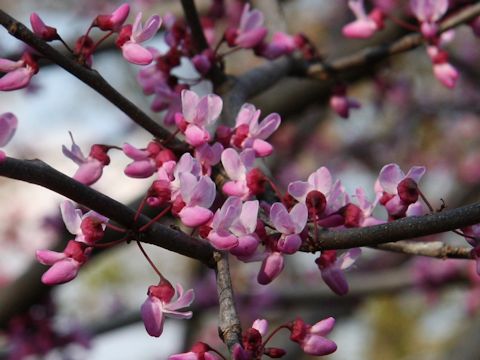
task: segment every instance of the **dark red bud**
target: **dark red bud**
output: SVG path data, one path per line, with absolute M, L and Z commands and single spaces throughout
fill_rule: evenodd
M 344 218 L 344 226 L 348 228 L 350 228 L 359 227 L 363 217 L 363 213 L 361 209 L 357 206 L 353 204 L 349 203 L 339 210 L 339 212 Z
M 67 245 L 63 252 L 67 256 L 72 258 L 80 263 L 85 263 L 87 259 L 87 257 L 85 254 L 86 245 L 83 244 L 79 242 L 72 240 L 70 240 Z
M 173 216 L 178 216 L 178 214 L 185 206 L 186 205 L 184 201 L 179 197 L 177 197 L 173 203 L 172 205 L 172 209 L 171 211 Z
M 162 279 L 158 286 L 153 285 L 148 288 L 148 295 L 156 297 L 166 303 L 169 303 L 175 294 L 175 290 L 172 285 L 167 281 Z
M 248 137 L 249 131 L 249 125 L 245 124 L 242 124 L 236 128 L 234 133 L 232 137 L 231 138 L 231 142 L 235 147 L 240 148 L 242 147 L 242 144 L 244 140 Z
M 211 350 L 211 347 L 207 344 L 203 342 L 197 342 L 192 346 L 191 351 L 197 354 L 203 354 L 208 351 Z
M 232 138 L 233 131 L 230 127 L 223 125 L 219 125 L 216 131 L 216 140 L 220 143 L 226 148 L 230 146 L 231 136 Z
M 337 257 L 337 253 L 336 250 L 325 250 L 321 253 L 320 257 L 315 260 L 315 262 L 319 268 L 321 270 L 322 270 L 330 266 L 335 262 Z
M 254 168 L 248 172 L 246 176 L 247 186 L 249 188 L 250 192 L 252 195 L 256 195 L 263 194 L 265 191 L 266 178 L 262 171 L 258 168 Z
M 295 342 L 300 342 L 305 338 L 307 331 L 307 327 L 305 323 L 302 319 L 298 318 L 291 324 L 290 328 L 291 332 L 290 339 Z
M 369 18 L 372 19 L 380 30 L 384 28 L 384 23 L 385 15 L 382 10 L 378 9 L 379 8 L 374 8 L 369 15 Z
M 152 184 L 148 191 L 147 196 L 147 201 L 150 206 L 155 207 L 161 206 L 165 204 L 170 200 L 171 196 L 170 183 L 164 180 L 155 180 Z
M 306 201 L 305 205 L 306 204 L 310 218 L 313 218 L 318 216 L 324 212 L 327 203 L 325 195 L 321 192 L 316 190 L 312 190 L 307 194 Z
M 238 32 L 237 28 L 230 28 L 226 30 L 224 34 L 224 37 L 230 47 L 232 47 L 236 46 L 235 43 L 237 36 Z
M 262 337 L 259 331 L 253 328 L 248 328 L 250 329 L 247 329 L 243 336 L 243 341 L 244 349 L 248 351 L 256 351 L 262 344 Z
M 206 225 L 200 225 L 202 226 L 198 227 L 198 232 L 199 236 L 203 238 L 207 238 L 207 237 L 212 229 L 210 226 Z
M 90 244 L 93 244 L 98 241 L 102 239 L 104 235 L 104 230 L 101 222 L 96 219 L 92 217 L 87 217 L 82 220 L 80 227 L 85 237 L 85 241 Z
M 389 201 L 394 197 L 394 195 L 383 192 L 383 193 L 380 199 L 379 198 L 379 203 L 384 206 Z
M 129 24 L 122 26 L 122 27 L 115 42 L 116 46 L 120 48 L 128 41 L 130 40 L 132 33 L 132 25 L 130 24 Z
M 109 165 L 110 161 L 110 159 L 107 153 L 109 149 L 109 147 L 104 145 L 97 144 L 93 144 L 91 148 L 89 156 L 101 162 L 104 166 Z
M 163 163 L 167 162 L 168 161 L 175 161 L 178 159 L 177 158 L 173 152 L 169 149 L 164 149 L 160 151 L 155 158 L 156 166 L 159 167 L 163 165 Z
M 401 200 L 406 204 L 410 204 L 415 203 L 418 199 L 419 196 L 417 183 L 412 179 L 410 178 L 406 178 L 400 182 L 397 187 L 398 194 Z
M 284 356 L 287 352 L 283 349 L 279 348 L 270 347 L 264 349 L 264 354 L 269 357 L 272 358 L 280 358 Z
M 162 150 L 165 148 L 159 143 L 155 141 L 151 141 L 147 146 L 146 150 L 154 157 L 155 156 Z

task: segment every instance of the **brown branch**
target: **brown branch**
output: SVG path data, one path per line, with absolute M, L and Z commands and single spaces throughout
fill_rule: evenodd
M 219 302 L 219 335 L 228 347 L 231 353 L 233 350 L 233 346 L 238 343 L 240 343 L 241 335 L 241 326 L 236 309 L 230 273 L 229 269 L 228 252 L 219 252 L 215 251 L 214 255 L 216 262 L 216 272 L 217 290 Z
M 182 6 L 186 20 L 190 28 L 193 39 L 194 49 L 197 54 L 209 48 L 207 41 L 204 34 L 202 25 L 201 25 L 199 16 L 194 0 L 181 0 Z M 226 75 L 220 67 L 216 64 L 214 64 L 209 72 L 207 76 L 213 83 L 216 88 L 222 85 L 227 79 Z
M 442 259 L 452 258 L 453 259 L 472 259 L 472 249 L 464 247 L 454 247 L 446 244 L 439 241 L 429 242 L 399 241 L 398 242 L 381 244 L 374 247 L 377 249 L 413 255 L 417 255 L 437 258 Z
M 303 245 L 301 251 L 314 252 L 319 250 L 334 249 L 346 249 L 354 247 L 369 246 L 375 246 L 386 243 L 395 242 L 401 240 L 418 238 L 418 237 L 440 233 L 453 230 L 480 223 L 480 202 L 453 209 L 449 209 L 436 213 L 423 216 L 416 216 L 404 218 L 387 223 L 368 227 L 340 230 L 323 230 L 318 233 L 318 241 Z
M 117 107 L 128 116 L 137 124 L 149 132 L 158 139 L 163 140 L 171 139 L 171 133 L 158 124 L 139 108 L 115 89 L 95 70 L 84 67 L 74 60 L 63 55 L 44 41 L 39 38 L 26 27 L 0 9 L 0 24 L 13 36 L 27 44 L 47 58 L 61 67 L 73 75 L 96 91 Z M 188 149 L 184 144 L 178 141 L 171 141 L 169 146 L 174 149 L 180 152 Z

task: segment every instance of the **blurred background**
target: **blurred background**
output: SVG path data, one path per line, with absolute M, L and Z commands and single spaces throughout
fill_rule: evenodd
M 456 29 L 447 47 L 451 62 L 461 73 L 456 89 L 446 90 L 433 76 L 431 64 L 423 46 L 365 70 L 348 81 L 348 95 L 361 103 L 361 109 L 353 110 L 347 120 L 341 118 L 328 107 L 330 93 L 320 81 L 288 78 L 252 101 L 263 113 L 280 112 L 283 121 L 273 140 L 276 151 L 266 164 L 283 191 L 291 180 L 305 179 L 320 166 L 328 167 L 336 179 L 341 179 L 350 195 L 360 186 L 373 198 L 373 185 L 383 164 L 398 163 L 406 173 L 412 165 L 426 165 L 427 173 L 419 186 L 436 209 L 444 202 L 450 208 L 478 201 L 480 176 L 479 43 L 467 25 Z M 268 318 L 271 329 L 299 314 L 312 323 L 330 315 L 338 319 L 332 336 L 339 349 L 327 359 L 478 359 L 480 285 L 472 265 L 464 261 L 426 259 L 368 249 L 349 275 L 350 294 L 339 298 L 323 284 L 312 253 L 289 257 L 286 271 L 267 288 L 255 283 L 260 264 L 243 264 L 233 260 L 231 266 L 244 329 L 259 317 Z M 31 284 L 42 297 L 24 316 L 10 317 L 2 313 L 4 332 L 0 334 L 1 359 L 166 359 L 169 354 L 185 351 L 198 339 L 224 350 L 217 335 L 217 314 L 214 275 L 195 262 L 160 248 L 145 246 L 150 255 L 172 282 L 197 290 L 192 321 L 167 320 L 163 335 L 158 339 L 147 335 L 138 313 L 148 287 L 158 280 L 134 245 L 122 245 L 96 255 L 72 282 L 47 290 L 41 284 Z M 20 119 L 16 136 L 5 149 L 9 156 L 25 159 L 39 158 L 65 174 L 73 175 L 77 166 L 61 153 L 62 145 L 70 146 L 69 130 L 85 154 L 95 143 L 144 147 L 151 137 L 105 99 L 57 66 L 44 62 L 28 89 L 0 93 L 0 113 L 12 112 Z M 8 295 L 20 277 L 46 269 L 35 264 L 35 250 L 50 247 L 66 239 L 59 214 L 61 196 L 33 185 L 0 177 L 0 299 Z M 304 32 L 328 61 L 374 45 L 396 40 L 406 32 L 391 25 L 370 40 L 343 39 L 340 28 L 353 19 L 345 1 L 311 0 L 271 1 L 253 1 L 264 12 L 270 33 L 279 30 L 292 33 Z M 94 16 L 111 12 L 121 1 L 1 1 L 1 9 L 27 25 L 30 13 L 36 11 L 48 25 L 54 26 L 69 45 L 85 32 Z M 94 66 L 115 88 L 160 122 L 164 114 L 150 111 L 151 98 L 144 96 L 135 78 L 140 67 L 128 64 L 113 45 L 108 43 L 94 57 Z M 94 188 L 121 202 L 131 203 L 142 197 L 152 180 L 127 178 L 122 171 L 130 161 L 120 152 L 110 152 L 111 162 Z M 135 13 L 182 14 L 178 1 L 137 0 L 131 3 Z M 236 76 L 265 62 L 245 51 L 233 54 L 226 59 L 227 72 Z M 18 59 L 25 48 L 2 28 L 0 32 L 0 58 Z M 287 342 L 287 334 L 279 334 L 271 345 L 287 346 L 288 359 L 308 358 Z M 431 238 L 462 246 L 465 241 L 453 233 Z M 187 78 L 197 76 L 191 64 L 184 60 L 177 71 Z M 160 34 L 148 44 L 163 51 L 167 49 Z M 205 95 L 212 87 L 203 82 L 193 89 Z M 200 12 L 206 14 L 211 1 L 197 1 Z

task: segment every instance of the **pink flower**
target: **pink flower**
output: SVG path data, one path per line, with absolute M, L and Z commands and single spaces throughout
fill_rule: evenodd
M 252 48 L 261 43 L 267 34 L 268 30 L 263 26 L 264 18 L 263 14 L 257 9 L 250 11 L 250 6 L 247 2 L 243 9 L 238 28 L 231 28 L 226 31 L 225 38 L 230 46 L 238 46 L 242 48 Z
M 165 316 L 180 319 L 189 319 L 193 316 L 191 311 L 186 312 L 178 311 L 180 309 L 190 306 L 194 299 L 194 293 L 192 289 L 189 290 L 184 293 L 181 285 L 177 283 L 176 290 L 178 296 L 176 300 L 172 300 L 175 294 L 175 290 L 171 284 L 166 280 L 162 280 L 159 284 L 155 286 L 153 285 L 148 288 L 148 297 L 141 307 L 141 314 L 146 330 L 150 336 L 159 337 L 163 331 Z
M 113 31 L 115 32 L 120 30 L 123 24 L 129 15 L 130 6 L 126 3 L 119 6 L 115 11 L 110 14 L 99 15 L 95 18 L 93 22 L 93 26 L 97 26 L 99 28 L 104 31 Z
M 77 275 L 80 268 L 87 260 L 92 248 L 71 239 L 62 253 L 49 250 L 37 250 L 36 255 L 37 260 L 42 264 L 52 266 L 43 275 L 41 279 L 44 284 L 49 285 L 55 285 L 65 283 L 74 279 Z
M 454 88 L 458 79 L 459 75 L 458 71 L 450 64 L 448 62 L 448 54 L 437 46 L 433 45 L 427 47 L 427 52 L 433 64 L 433 71 L 436 78 L 446 87 L 450 89 Z
M 345 86 L 337 86 L 333 91 L 332 95 L 329 102 L 332 109 L 340 116 L 344 118 L 348 118 L 350 113 L 350 109 L 356 109 L 361 108 L 361 104 L 357 100 L 347 97 L 346 88 Z
M 343 271 L 352 266 L 356 260 L 361 254 L 361 248 L 353 248 L 343 253 L 341 256 L 337 257 L 337 250 L 328 250 L 322 251 L 321 255 L 315 261 L 319 268 L 323 280 L 330 288 L 333 291 L 338 295 L 344 295 L 348 293 L 349 288 Z
M 79 167 L 73 177 L 76 180 L 88 186 L 89 186 L 96 182 L 102 175 L 104 166 L 108 165 L 110 162 L 109 156 L 107 155 L 108 147 L 96 144 L 92 146 L 89 156 L 85 157 L 79 146 L 74 141 L 72 134 L 70 133 L 72 144 L 70 151 L 62 144 L 62 151 L 64 155 L 76 163 Z
M 349 0 L 348 4 L 350 8 L 356 17 L 356 20 L 344 26 L 342 30 L 344 36 L 351 38 L 368 38 L 372 36 L 377 31 L 382 29 L 384 25 L 383 20 L 384 16 L 381 10 L 376 8 L 369 14 L 367 15 L 365 11 L 364 6 L 363 0 Z
M 213 93 L 200 98 L 195 92 L 188 90 L 183 90 L 181 94 L 182 102 L 182 114 L 177 114 L 176 121 L 178 128 L 185 134 L 186 142 L 195 147 L 201 146 L 202 145 L 210 140 L 210 134 L 207 130 L 206 127 L 213 124 L 217 119 L 221 113 L 223 104 L 221 98 Z
M 247 149 L 238 154 L 233 148 L 227 148 L 222 152 L 221 161 L 227 175 L 231 180 L 224 184 L 222 190 L 226 194 L 232 196 L 237 196 L 243 199 L 250 197 L 250 191 L 247 180 L 248 180 L 248 174 L 253 168 L 255 157 L 255 152 L 251 149 Z
M 31 26 L 34 33 L 41 38 L 46 41 L 50 41 L 54 40 L 59 39 L 59 37 L 56 29 L 52 27 L 46 25 L 39 16 L 39 15 L 35 13 L 35 12 L 31 14 L 30 19 Z
M 168 360 L 219 360 L 220 358 L 216 355 L 214 353 L 210 352 L 211 348 L 208 344 L 201 342 L 197 342 L 192 346 L 191 351 L 185 353 L 177 354 L 169 356 Z
M 175 161 L 176 157 L 172 151 L 164 147 L 159 143 L 155 141 L 151 141 L 148 145 L 146 149 L 138 149 L 126 142 L 123 146 L 123 153 L 135 161 L 126 166 L 124 172 L 127 176 L 135 178 L 144 178 L 149 177 L 154 174 L 163 163 L 169 161 Z
M 264 141 L 274 133 L 278 128 L 281 122 L 280 116 L 276 113 L 269 114 L 266 118 L 259 123 L 260 110 L 258 110 L 251 104 L 244 104 L 240 110 L 236 118 L 235 131 L 231 139 L 231 144 L 238 149 L 242 149 L 253 148 L 258 157 L 265 157 L 271 155 L 273 148 L 268 142 Z
M 157 15 L 151 16 L 146 22 L 144 28 L 141 23 L 142 13 L 140 12 L 137 16 L 133 25 L 124 25 L 121 30 L 117 39 L 116 44 L 118 46 L 122 49 L 122 56 L 129 62 L 139 65 L 147 65 L 151 63 L 153 59 L 153 55 L 151 51 L 139 45 L 153 37 L 161 26 L 161 18 Z
M 240 198 L 231 196 L 225 202 L 221 208 L 214 215 L 211 226 L 212 229 L 207 237 L 214 247 L 221 250 L 231 250 L 232 253 L 239 256 L 248 256 L 254 253 L 260 241 L 258 237 L 254 232 L 256 228 L 259 205 L 258 201 L 248 201 L 243 204 Z
M 196 227 L 204 224 L 212 218 L 213 214 L 209 209 L 215 200 L 216 192 L 215 183 L 207 176 L 202 176 L 198 178 L 190 173 L 183 172 L 179 174 L 180 180 L 180 192 L 182 204 L 181 206 L 181 210 L 176 209 L 178 215 L 183 224 L 190 227 Z
M 375 192 L 382 196 L 379 201 L 386 209 L 390 216 L 396 218 L 413 215 L 420 215 L 421 208 L 421 204 L 417 203 L 419 196 L 418 186 L 417 184 L 426 171 L 425 167 L 421 166 L 413 166 L 406 175 L 403 172 L 398 165 L 393 163 L 384 166 L 381 170 L 375 186 Z
M 262 263 L 261 267 L 257 276 L 258 283 L 262 285 L 266 285 L 273 281 L 282 271 L 284 267 L 284 258 L 282 252 L 275 251 L 268 254 L 264 259 Z
M 20 60 L 16 61 L 12 61 L 7 59 L 0 59 L 0 72 L 7 73 L 2 77 L 0 79 L 0 91 L 8 91 L 20 89 L 28 86 L 33 75 L 37 73 L 39 68 L 37 63 L 29 53 L 25 52 Z
M 76 235 L 75 241 L 83 243 L 87 245 L 92 245 L 103 237 L 106 226 L 109 219 L 93 211 L 89 211 L 83 215 L 81 210 L 76 208 L 72 202 L 68 200 L 66 200 L 61 203 L 60 207 L 63 220 L 68 231 L 72 234 Z
M 277 32 L 273 34 L 271 41 L 260 49 L 260 55 L 270 60 L 272 60 L 284 55 L 288 55 L 294 52 L 299 46 L 299 42 L 296 36 L 292 36 L 288 34 L 281 32 Z
M 421 24 L 421 31 L 424 37 L 428 39 L 436 38 L 438 29 L 437 23 L 444 15 L 447 12 L 449 4 L 448 0 L 410 0 L 410 6 L 412 11 L 417 18 Z
M 210 145 L 206 143 L 196 148 L 195 147 L 194 157 L 198 160 L 202 167 L 202 172 L 206 175 L 210 176 L 212 167 L 220 162 L 222 153 L 224 148 L 218 141 Z
M 299 249 L 302 243 L 301 237 L 299 235 L 303 230 L 305 228 L 308 216 L 308 211 L 306 205 L 302 203 L 298 203 L 291 209 L 289 214 L 283 203 L 277 202 L 270 207 L 270 220 L 273 225 L 281 234 L 277 244 L 277 249 L 283 253 L 288 254 L 293 254 Z
M 316 323 L 312 326 L 307 324 L 300 318 L 294 321 L 290 328 L 291 332 L 290 339 L 295 342 L 297 342 L 305 353 L 316 356 L 322 356 L 330 354 L 336 351 L 337 345 L 332 341 L 324 337 L 331 332 L 335 324 L 335 320 L 332 316 Z

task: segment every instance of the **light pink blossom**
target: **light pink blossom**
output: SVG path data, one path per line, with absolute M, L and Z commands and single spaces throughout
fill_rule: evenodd
M 333 317 L 329 317 L 318 322 L 312 326 L 307 324 L 300 318 L 294 321 L 291 327 L 291 332 L 290 339 L 295 342 L 297 342 L 306 354 L 317 356 L 322 356 L 330 354 L 336 351 L 337 345 L 332 341 L 324 337 L 331 332 L 335 324 L 335 320 Z
M 88 211 L 83 215 L 81 210 L 75 207 L 75 206 L 71 201 L 66 200 L 61 203 L 60 207 L 63 220 L 67 229 L 71 234 L 76 235 L 75 241 L 83 243 L 87 245 L 92 245 L 103 237 L 106 226 L 106 224 L 109 220 L 108 218 L 99 214 L 92 210 Z
M 288 212 L 284 205 L 279 202 L 275 202 L 270 209 L 270 220 L 276 230 L 280 232 L 281 234 L 277 244 L 277 249 L 283 253 L 288 254 L 293 254 L 299 249 L 302 243 L 300 235 L 304 228 L 305 228 L 308 216 L 308 211 L 306 205 L 302 203 L 297 204 Z
M 272 153 L 273 149 L 272 145 L 265 140 L 273 134 L 277 130 L 280 125 L 281 121 L 279 114 L 275 113 L 270 114 L 259 123 L 260 111 L 255 108 L 252 104 L 244 104 L 237 115 L 236 120 L 235 130 L 230 143 L 238 149 L 244 149 L 251 148 L 255 150 L 256 156 L 260 157 L 264 157 L 268 156 Z
M 438 27 L 437 22 L 444 16 L 448 9 L 449 4 L 448 0 L 410 0 L 410 6 L 413 13 L 417 18 L 421 24 L 421 31 L 424 37 L 428 39 L 436 38 L 438 31 Z
M 238 46 L 242 48 L 253 48 L 261 43 L 267 34 L 268 30 L 263 25 L 264 21 L 264 17 L 262 12 L 256 9 L 250 11 L 250 4 L 246 3 L 243 9 L 238 28 L 231 28 L 226 31 L 225 38 L 230 46 Z
M 64 155 L 76 163 L 79 167 L 72 178 L 88 186 L 96 182 L 102 175 L 104 167 L 110 163 L 110 159 L 107 154 L 108 148 L 105 146 L 96 144 L 92 146 L 89 156 L 85 157 L 79 146 L 75 143 L 71 132 L 70 135 L 72 142 L 71 149 L 69 150 L 62 144 L 62 151 Z
M 177 297 L 174 301 L 175 291 L 172 285 L 165 280 L 162 280 L 159 285 L 149 287 L 147 300 L 143 304 L 141 307 L 141 314 L 146 330 L 150 336 L 158 337 L 162 334 L 165 318 L 165 316 L 180 319 L 189 319 L 193 316 L 191 311 L 177 311 L 191 305 L 194 299 L 194 293 L 192 289 L 190 289 L 184 293 L 182 286 L 177 284 L 176 289 Z
M 364 6 L 364 0 L 349 0 L 348 4 L 351 10 L 357 18 L 356 20 L 344 26 L 342 30 L 344 36 L 351 38 L 367 38 L 371 37 L 374 33 L 383 28 L 383 19 L 384 15 L 380 9 L 376 8 L 369 14 L 367 16 Z
M 142 14 L 140 11 L 137 16 L 133 25 L 124 25 L 119 34 L 116 44 L 118 46 L 122 49 L 122 56 L 129 62 L 139 65 L 147 65 L 151 63 L 153 59 L 153 55 L 151 51 L 139 45 L 153 37 L 157 32 L 161 25 L 161 18 L 157 15 L 151 16 L 145 23 L 144 27 L 141 22 Z
M 233 148 L 227 148 L 222 152 L 221 161 L 227 175 L 232 180 L 227 182 L 222 186 L 222 191 L 226 194 L 232 196 L 237 196 L 243 199 L 250 197 L 250 190 L 248 186 L 247 177 L 248 173 L 253 169 L 255 158 L 255 152 L 251 149 L 247 149 L 238 154 Z
M 41 38 L 46 41 L 50 41 L 54 40 L 59 39 L 59 37 L 56 29 L 50 26 L 47 26 L 42 20 L 37 13 L 33 12 L 30 16 L 30 22 L 34 33 Z
M 38 71 L 39 67 L 37 63 L 29 53 L 25 52 L 20 60 L 16 61 L 12 61 L 7 59 L 0 59 L 0 72 L 7 73 L 2 77 L 0 79 L 0 91 L 9 91 L 23 88 L 29 85 L 31 79 Z
M 209 94 L 200 98 L 195 92 L 188 90 L 183 90 L 181 94 L 182 102 L 182 114 L 177 114 L 175 120 L 178 127 L 185 135 L 186 139 L 186 142 L 195 147 L 201 146 L 210 140 L 211 136 L 206 128 L 214 123 L 221 113 L 223 104 L 221 98 L 214 94 Z
M 36 255 L 37 260 L 42 264 L 51 266 L 42 276 L 41 281 L 47 285 L 56 285 L 68 282 L 76 277 L 80 268 L 87 260 L 92 248 L 71 239 L 63 252 L 59 252 L 48 250 L 37 250 Z

